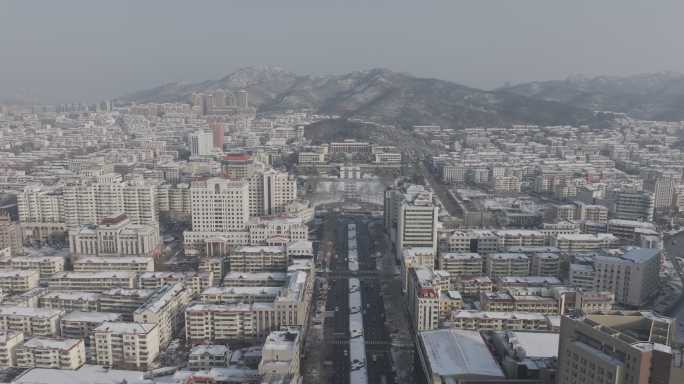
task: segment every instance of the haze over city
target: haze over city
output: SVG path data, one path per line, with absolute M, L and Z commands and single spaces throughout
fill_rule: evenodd
M 344 1 L 0 1 L 0 384 L 684 384 L 684 60 L 684 4 L 672 1 Z
M 173 81 L 198 81 L 219 78 L 241 67 L 256 65 L 280 66 L 300 74 L 337 74 L 380 67 L 407 72 L 420 77 L 434 77 L 484 89 L 527 81 L 561 79 L 574 74 L 601 75 L 626 75 L 664 71 L 684 71 L 684 42 L 676 37 L 684 34 L 684 28 L 678 16 L 684 13 L 684 4 L 674 0 L 649 2 L 625 0 L 555 2 L 535 1 L 335 1 L 331 2 L 309 1 L 265 2 L 210 1 L 194 5 L 181 1 L 150 2 L 124 1 L 112 2 L 68 1 L 5 1 L 0 4 L 0 48 L 3 64 L 0 73 L 0 97 L 53 103 L 117 97 L 141 89 Z

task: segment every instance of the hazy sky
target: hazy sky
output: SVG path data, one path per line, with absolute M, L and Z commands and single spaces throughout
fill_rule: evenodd
M 572 73 L 621 75 L 668 70 L 684 72 L 684 0 L 445 0 L 337 1 L 315 0 L 176 1 L 70 0 L 0 0 L 0 97 L 28 97 L 54 102 L 108 98 L 171 81 L 195 81 L 221 77 L 240 67 L 252 65 L 277 65 L 301 74 L 327 74 L 382 67 L 428 77 L 436 77 L 478 87 L 491 88 L 510 82 L 564 78 Z

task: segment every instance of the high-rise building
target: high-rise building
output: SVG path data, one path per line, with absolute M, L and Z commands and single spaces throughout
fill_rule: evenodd
M 209 156 L 212 152 L 213 147 L 214 149 L 213 137 L 213 133 L 200 130 L 190 134 L 189 139 L 191 156 L 194 157 Z
M 662 210 L 671 208 L 673 204 L 677 183 L 681 181 L 681 177 L 677 179 L 674 177 L 668 175 L 664 175 L 657 178 L 654 184 L 654 208 L 657 210 Z
M 632 192 L 623 191 L 615 193 L 614 217 L 618 219 L 645 221 L 652 221 L 654 213 L 655 203 L 654 194 L 647 192 Z
M 623 255 L 609 256 L 599 255 L 594 258 L 595 277 L 594 288 L 598 291 L 608 291 L 614 293 L 616 302 L 625 305 L 638 307 L 648 302 L 652 295 L 658 291 L 659 283 L 660 253 L 658 249 L 642 248 L 636 248 L 625 251 Z
M 17 206 L 19 209 L 19 221 L 23 223 L 64 223 L 64 201 L 61 188 L 52 188 L 43 186 L 39 184 L 26 186 L 23 191 L 17 195 Z
M 157 225 L 158 221 L 158 216 L 157 193 L 155 185 L 139 182 L 128 182 L 123 188 L 123 211 L 133 224 Z
M 202 181 L 193 182 L 191 189 L 192 223 L 192 230 L 196 232 L 224 232 L 244 230 L 250 216 L 249 201 L 249 184 L 245 181 L 232 181 L 220 178 L 212 178 Z
M 7 215 L 0 215 L 0 249 L 9 248 L 12 255 L 23 254 L 22 233 L 20 224 L 16 222 L 12 222 L 10 217 Z
M 249 102 L 248 91 L 243 89 L 239 91 L 238 90 L 237 99 L 237 105 L 240 109 L 241 108 L 245 109 L 249 107 Z
M 233 180 L 249 179 L 257 172 L 259 165 L 251 155 L 244 153 L 230 153 L 225 155 L 221 161 L 222 167 L 222 173 L 224 177 Z
M 218 107 L 225 107 L 226 105 L 226 92 L 222 89 L 220 89 L 215 91 L 212 95 L 213 106 Z
M 67 186 L 64 191 L 64 214 L 66 227 L 71 228 L 86 224 L 97 224 L 106 218 L 125 214 L 132 224 L 141 224 L 158 226 L 158 210 L 156 201 L 157 195 L 156 186 L 137 182 L 126 182 L 122 181 L 121 175 L 113 173 L 101 176 L 94 182 Z
M 585 317 L 562 317 L 558 356 L 558 372 L 557 379 L 559 384 L 578 384 L 582 383 L 601 384 L 669 384 L 673 355 L 670 346 L 674 325 L 670 319 L 660 317 L 648 312 L 633 312 L 605 315 L 589 315 Z
M 439 282 L 434 280 L 439 280 L 438 276 L 434 274 L 432 268 L 422 267 L 411 268 L 409 274 L 407 291 L 408 307 L 408 311 L 413 323 L 413 330 L 420 331 L 436 329 L 439 326 L 440 292 Z
M 223 122 L 213 122 L 208 124 L 212 130 L 213 142 L 213 147 L 220 150 L 223 150 L 225 130 L 225 126 Z
M 385 193 L 384 209 L 385 213 L 385 224 L 391 238 L 395 242 L 398 259 L 403 255 L 403 248 L 416 247 L 425 247 L 434 249 L 432 254 L 436 254 L 437 246 L 437 229 L 439 208 L 432 202 L 432 193 L 426 190 L 424 186 L 412 185 L 403 190 L 395 189 L 390 190 Z
M 288 204 L 295 200 L 297 196 L 297 183 L 295 178 L 287 173 L 278 171 L 272 169 L 262 173 L 261 178 L 263 183 L 263 187 L 257 189 L 257 193 L 263 191 L 261 196 L 258 200 L 263 202 L 263 208 L 260 207 L 256 210 L 262 215 L 270 216 L 277 215 L 284 212 Z
M 51 235 L 64 231 L 65 219 L 63 192 L 62 187 L 47 187 L 40 185 L 28 185 L 22 192 L 17 195 L 17 203 L 19 214 L 19 218 L 24 234 L 25 239 L 46 241 Z

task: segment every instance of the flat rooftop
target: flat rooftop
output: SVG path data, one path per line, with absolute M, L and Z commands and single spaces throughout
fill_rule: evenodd
M 419 337 L 423 356 L 433 375 L 438 375 L 445 378 L 453 378 L 477 376 L 483 378 L 505 378 L 504 374 L 483 340 L 479 332 L 449 328 L 420 332 Z
M 533 358 L 538 357 L 544 358 L 551 357 L 557 357 L 558 353 L 559 339 L 559 333 L 543 332 L 517 332 L 508 332 L 508 341 L 515 340 L 514 344 L 522 348 L 525 352 L 525 356 Z
M 119 384 L 126 382 L 131 384 L 144 383 L 143 378 L 143 373 L 138 371 L 115 370 L 102 368 L 101 366 L 91 365 L 85 365 L 76 370 L 67 370 L 36 368 L 28 370 L 13 381 L 14 384 L 91 384 L 95 383 L 100 384 Z

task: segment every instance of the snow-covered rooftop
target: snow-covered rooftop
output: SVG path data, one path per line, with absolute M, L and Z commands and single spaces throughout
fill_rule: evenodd
M 100 384 L 120 384 L 124 381 L 129 384 L 136 384 L 149 383 L 151 382 L 143 379 L 143 373 L 139 371 L 131 371 L 106 369 L 100 366 L 90 365 L 85 365 L 77 370 L 68 370 L 37 368 L 31 369 L 22 374 L 13 381 L 14 384 L 91 384 L 95 383 Z
M 74 347 L 81 342 L 81 339 L 68 339 L 56 338 L 34 337 L 24 342 L 23 346 L 29 348 L 51 349 L 68 350 Z
M 151 323 L 125 322 L 106 322 L 94 329 L 94 332 L 110 332 L 114 334 L 146 334 L 158 325 Z
M 501 369 L 484 342 L 479 332 L 449 328 L 420 332 L 421 347 L 423 356 L 433 375 L 437 375 L 446 378 L 470 377 L 475 376 L 481 378 L 505 378 Z
M 509 332 L 508 340 L 524 350 L 527 357 L 557 357 L 558 353 L 559 337 L 559 333 L 541 332 L 517 332 Z
M 102 323 L 108 321 L 116 321 L 120 320 L 122 315 L 120 313 L 106 312 L 90 312 L 74 311 L 69 313 L 62 317 L 62 321 L 90 322 L 95 323 Z

